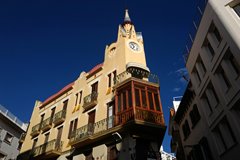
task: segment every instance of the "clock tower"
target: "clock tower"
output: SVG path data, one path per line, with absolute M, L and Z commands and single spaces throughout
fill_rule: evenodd
M 141 32 L 137 32 L 135 31 L 135 27 L 132 21 L 131 20 L 127 8 L 125 11 L 125 15 L 123 23 L 119 25 L 117 41 L 111 44 L 106 46 L 105 55 L 105 65 L 109 65 L 117 67 L 118 70 L 122 72 L 134 68 L 140 69 L 142 71 L 149 72 L 149 70 L 146 64 L 146 61 L 144 47 L 143 38 Z

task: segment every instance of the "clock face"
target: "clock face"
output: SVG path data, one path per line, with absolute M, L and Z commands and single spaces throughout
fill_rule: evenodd
M 140 51 L 140 47 L 137 43 L 133 42 L 129 42 L 129 46 L 132 50 L 136 51 Z

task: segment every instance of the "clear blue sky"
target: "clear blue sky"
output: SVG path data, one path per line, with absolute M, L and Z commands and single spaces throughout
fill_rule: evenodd
M 25 0 L 11 0 L 3 1 L 0 1 L 0 103 L 6 107 L 23 121 L 29 121 L 36 98 L 42 101 L 48 97 L 55 93 L 67 84 L 75 80 L 82 71 L 88 71 L 97 64 L 103 61 L 105 46 L 110 43 L 116 41 L 118 26 L 123 20 L 125 7 L 129 9 L 130 16 L 138 32 L 142 32 L 145 45 L 145 50 L 148 66 L 152 72 L 159 76 L 161 85 L 160 89 L 166 124 L 168 124 L 169 112 L 169 107 L 172 106 L 172 97 L 182 95 L 185 89 L 186 84 L 177 70 L 184 68 L 183 52 L 196 10 L 196 4 L 199 0 L 172 1 L 154 0 L 124 0 L 59 0 L 43 0 L 39 1 Z M 165 150 L 169 151 L 170 138 L 166 135 L 163 144 Z

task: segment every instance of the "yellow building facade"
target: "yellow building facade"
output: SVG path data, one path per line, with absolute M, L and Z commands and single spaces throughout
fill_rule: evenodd
M 97 65 L 88 72 L 82 72 L 78 78 L 58 92 L 42 102 L 36 101 L 31 118 L 29 127 L 22 145 L 21 153 L 18 159 L 47 159 L 100 160 L 109 160 L 156 159 L 160 159 L 159 149 L 162 143 L 166 127 L 164 121 L 162 107 L 160 98 L 159 83 L 158 77 L 150 73 L 146 63 L 142 33 L 137 33 L 126 9 L 124 21 L 119 27 L 117 41 L 111 44 L 106 46 L 105 53 L 104 62 Z

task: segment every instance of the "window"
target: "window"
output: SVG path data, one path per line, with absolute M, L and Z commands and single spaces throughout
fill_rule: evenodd
M 108 127 L 108 128 L 112 128 L 114 124 L 114 118 L 113 117 L 115 113 L 114 110 L 115 112 L 115 101 L 110 101 L 112 102 L 107 103 L 107 116 L 108 120 L 107 118 L 108 125 L 107 123 Z
M 192 127 L 193 129 L 199 120 L 200 120 L 201 116 L 200 115 L 196 104 L 194 104 L 192 111 L 190 113 L 190 118 L 192 123 Z
M 19 143 L 17 149 L 20 150 L 21 150 L 22 146 L 23 143 Z M 0 160 L 1 160 L 1 159 L 0 158 Z
M 42 127 L 42 123 L 44 119 L 45 114 L 42 114 L 41 116 L 40 125 L 40 129 Z
M 11 134 L 7 133 L 6 133 L 4 141 L 9 144 L 11 144 L 12 140 L 13 140 L 13 136 Z
M 236 139 L 233 133 L 232 128 L 231 128 L 229 123 L 226 117 L 225 116 L 215 128 L 213 131 L 216 143 L 220 154 L 224 153 L 226 151 L 231 148 L 235 143 L 236 145 Z
M 234 110 L 236 113 L 236 117 L 239 118 L 240 121 L 240 99 L 238 99 L 238 100 L 233 106 Z
M 201 151 L 203 155 L 204 159 L 205 160 L 212 160 L 213 158 L 212 159 L 212 154 L 210 148 L 206 137 L 204 137 L 199 141 L 199 145 L 201 146 Z
M 219 31 L 213 22 L 212 23 L 209 30 L 210 33 L 213 33 L 214 37 L 218 42 L 219 44 L 222 40 L 222 37 Z
M 212 108 L 217 107 L 217 106 L 219 102 L 219 100 L 214 88 L 211 82 L 208 84 L 208 86 L 205 92 L 206 96 L 208 102 L 207 102 L 211 109 Z
M 139 106 L 140 108 L 140 90 L 139 89 L 135 89 L 135 100 L 136 106 Z
M 81 104 L 82 98 L 82 91 L 80 91 L 79 94 L 79 104 Z
M 39 138 L 37 138 L 33 140 L 33 144 L 32 149 L 36 147 L 38 139 Z
M 240 3 L 238 4 L 237 5 L 233 7 L 234 11 L 236 12 L 239 17 L 240 17 Z
M 63 110 L 67 110 L 68 100 L 65 100 L 63 103 Z
M 155 104 L 157 112 L 158 111 L 160 111 L 160 106 L 158 97 L 159 97 L 157 93 L 154 93 Z
M 206 95 L 206 94 L 205 92 L 202 98 L 205 104 L 204 103 L 204 108 L 208 109 L 207 110 L 208 115 L 210 116 L 211 115 L 213 111 L 208 98 Z M 206 106 L 208 107 L 205 107 Z
M 147 106 L 146 94 L 145 90 L 141 90 L 142 104 L 142 105 L 145 109 Z
M 0 160 L 6 160 L 6 155 L 5 155 L 0 152 Z
M 148 92 L 149 105 L 150 109 L 154 110 L 152 109 L 154 109 L 154 105 L 152 92 Z
M 121 98 L 121 94 L 119 94 L 118 97 L 118 112 L 121 112 L 121 102 L 122 102 Z
M 108 86 L 110 89 L 111 85 L 111 79 L 112 81 L 111 76 L 111 74 L 112 73 L 108 74 Z
M 225 58 L 227 61 L 227 62 L 229 65 L 231 69 L 232 71 L 233 69 L 233 73 L 234 71 L 237 76 L 239 76 L 240 74 L 240 64 L 237 62 L 236 57 L 234 57 L 232 52 L 231 52 L 230 48 L 228 48 L 225 54 Z
M 75 132 L 77 128 L 78 118 L 76 119 L 71 121 L 70 124 L 69 131 L 68 138 L 71 138 L 71 135 Z
M 198 77 L 199 81 L 202 80 L 205 75 L 206 71 L 206 69 L 204 65 L 200 56 L 197 58 L 197 61 L 195 65 L 196 67 L 196 71 L 195 71 Z
M 197 84 L 198 85 L 200 85 L 201 81 L 200 75 L 199 74 L 196 68 L 197 67 L 194 68 L 192 73 Z
M 231 84 L 227 77 L 227 76 L 224 70 L 220 65 L 217 72 L 218 72 L 219 79 L 220 77 L 221 87 L 225 92 L 228 91 L 228 90 L 231 86 Z
M 97 93 L 98 91 L 98 82 L 97 82 L 93 84 L 92 85 L 92 93 Z
M 211 55 L 212 58 L 215 54 L 214 50 L 209 42 L 207 43 L 207 47 Z
M 188 121 L 186 120 L 182 127 L 182 130 L 184 135 L 184 139 L 188 139 L 187 138 L 190 134 L 190 129 Z
M 215 54 L 214 50 L 212 46 L 208 40 L 207 38 L 204 42 L 203 46 L 206 47 L 208 54 L 211 60 L 213 58 Z
M 120 91 L 119 90 L 118 97 L 118 112 L 122 112 L 120 111 L 125 110 L 131 107 L 132 107 L 132 96 L 131 89 L 127 87 L 128 88 L 125 88 Z M 139 98 L 139 102 L 140 104 L 140 100 Z
M 131 89 L 129 89 L 127 90 L 128 96 L 128 106 L 131 107 L 132 107 L 132 96 Z
M 123 110 L 126 110 L 127 106 L 126 97 L 126 91 L 122 93 L 123 99 Z
M 51 123 L 54 117 L 56 107 L 55 107 L 51 109 L 51 118 L 50 116 L 51 121 Z
M 113 76 L 114 86 L 116 83 L 117 74 L 116 70 L 113 72 Z
M 74 96 L 76 97 L 75 102 L 75 107 L 78 103 L 78 93 Z

